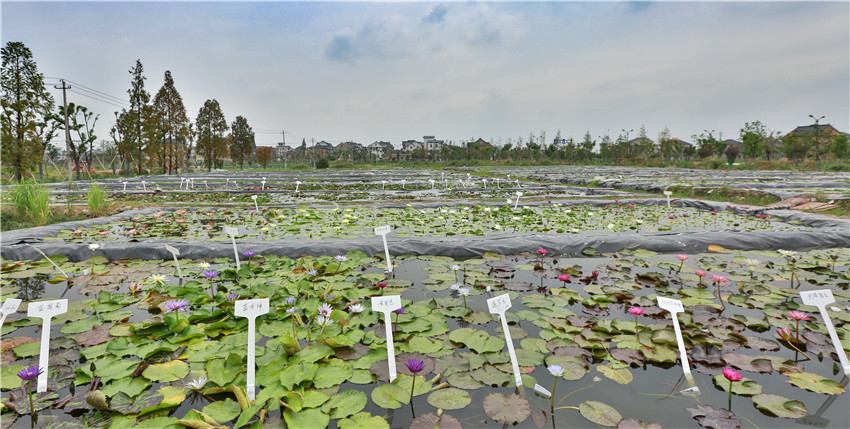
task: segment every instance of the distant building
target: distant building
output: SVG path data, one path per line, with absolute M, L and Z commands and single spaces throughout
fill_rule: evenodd
M 276 159 L 282 159 L 287 157 L 287 155 L 292 149 L 290 146 L 286 145 L 282 142 L 278 142 L 276 146 L 273 149 L 273 157 Z
M 839 131 L 830 124 L 821 124 L 816 127 L 814 123 L 813 125 L 799 126 L 794 129 L 786 135 L 795 135 L 799 136 L 808 135 L 814 136 L 819 133 L 822 136 L 832 136 L 840 134 L 847 134 Z
M 333 150 L 338 159 L 345 159 L 349 161 L 354 161 L 360 158 L 360 154 L 364 152 L 364 147 L 362 144 L 352 141 L 349 141 L 338 144 Z
M 406 140 L 402 142 L 402 150 L 408 152 L 412 152 L 416 150 L 423 149 L 424 149 L 424 144 L 425 143 L 414 140 Z
M 323 140 L 315 144 L 313 151 L 314 149 L 316 159 L 322 158 L 326 158 L 333 154 L 333 150 L 334 148 L 332 144 Z
M 388 159 L 395 149 L 392 143 L 383 141 L 376 141 L 366 147 L 370 155 L 374 157 L 378 160 Z
M 423 136 L 423 144 L 426 151 L 440 151 L 445 143 L 443 140 L 438 140 L 433 136 Z
M 477 139 L 477 140 L 470 142 L 467 143 L 467 148 L 473 150 L 480 150 L 493 148 L 493 147 L 490 143 L 486 141 L 481 138 Z

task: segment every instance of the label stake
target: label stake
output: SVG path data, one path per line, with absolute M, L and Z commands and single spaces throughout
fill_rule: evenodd
M 498 314 L 501 321 L 502 327 L 506 342 L 517 387 L 522 387 L 522 381 L 517 362 L 516 353 L 511 338 L 509 329 L 505 315 L 505 311 L 512 306 L 509 295 L 507 294 L 503 294 L 487 300 L 488 307 L 491 314 Z
M 690 375 L 691 373 L 682 335 L 677 316 L 677 312 L 684 312 L 683 303 L 679 300 L 658 296 L 657 300 L 659 307 L 670 312 L 678 345 L 680 356 L 682 362 L 684 374 Z
M 386 235 L 391 231 L 391 227 L 388 225 L 384 225 L 386 226 L 376 227 L 374 230 L 376 235 L 381 235 L 383 242 L 386 257 L 387 267 L 387 272 L 391 273 L 393 269 L 391 261 L 390 253 L 389 253 Z
M 175 264 L 177 268 L 178 274 L 182 282 L 183 279 L 182 272 L 182 271 L 180 267 L 179 262 L 177 257 L 180 253 L 179 249 L 176 248 L 166 244 L 165 249 L 171 253 L 173 257 Z
M 256 339 L 255 328 L 256 318 L 261 315 L 269 313 L 269 298 L 262 299 L 242 300 L 234 302 L 235 316 L 248 318 L 247 363 L 247 374 L 246 387 L 248 398 L 252 401 L 256 399 L 255 388 L 255 345 Z
M 237 228 L 226 226 L 224 228 L 225 232 L 229 235 L 232 241 L 237 271 L 241 268 L 237 247 L 235 240 L 235 236 L 238 232 Z
M 27 317 L 38 317 L 43 319 L 42 328 L 42 333 L 40 346 L 39 367 L 44 371 L 38 376 L 37 385 L 37 392 L 40 393 L 47 391 L 48 373 L 49 346 L 52 317 L 67 312 L 68 308 L 68 299 L 62 299 L 58 300 L 31 302 L 28 305 Z
M 831 321 L 830 317 L 827 312 L 825 306 L 835 302 L 831 289 L 822 289 L 824 290 L 806 291 L 800 291 L 800 296 L 804 304 L 814 306 L 818 308 L 823 319 L 840 361 L 844 374 L 850 377 L 850 364 L 834 326 Z
M 402 307 L 400 295 L 395 295 L 391 296 L 371 297 L 372 311 L 380 312 L 384 313 L 385 319 L 385 329 L 387 341 L 388 365 L 390 382 L 394 381 L 397 376 L 392 327 L 390 313 Z

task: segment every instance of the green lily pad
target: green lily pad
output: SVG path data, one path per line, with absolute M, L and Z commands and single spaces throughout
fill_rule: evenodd
M 334 358 L 330 360 L 328 364 L 319 366 L 312 381 L 316 387 L 320 389 L 329 388 L 340 384 L 348 380 L 353 374 L 353 369 L 346 361 Z
M 752 397 L 752 401 L 754 406 L 761 411 L 770 415 L 785 418 L 800 418 L 807 415 L 807 410 L 805 406 L 802 402 L 773 394 L 759 394 Z
M 142 375 L 146 378 L 152 381 L 165 382 L 180 380 L 189 374 L 189 365 L 181 360 L 172 360 L 172 361 L 160 364 L 153 364 L 149 366 L 143 371 Z
M 163 395 L 159 392 L 149 392 L 135 399 L 130 397 L 122 392 L 119 392 L 110 402 L 110 408 L 124 415 L 133 414 L 139 414 L 146 410 L 150 409 L 159 405 L 163 400 Z
M 579 407 L 580 412 L 584 417 L 593 422 L 602 426 L 611 427 L 616 427 L 622 418 L 622 416 L 612 407 L 604 403 L 596 401 L 587 401 L 580 404 Z
M 753 380 L 744 377 L 740 381 L 732 382 L 732 393 L 744 396 L 750 396 L 760 394 L 762 393 L 762 386 Z M 718 374 L 713 377 L 714 384 L 722 390 L 728 392 L 729 390 L 729 380 L 722 374 Z
M 26 368 L 22 365 L 15 364 L 17 365 L 7 365 L 0 369 L 0 387 L 4 390 L 10 390 L 19 388 L 22 383 L 22 379 L 16 375 L 17 373 Z
M 466 345 L 469 349 L 479 353 L 483 353 L 494 352 L 502 350 L 505 346 L 504 341 L 499 338 L 491 336 L 485 331 L 468 328 L 461 328 L 451 332 L 449 336 L 450 341 Z
M 366 393 L 358 390 L 345 390 L 333 395 L 321 408 L 323 412 L 328 413 L 332 419 L 344 418 L 355 414 L 363 410 L 368 401 Z
M 816 374 L 802 372 L 800 373 L 792 373 L 790 372 L 785 374 L 791 379 L 788 382 L 798 387 L 815 392 L 830 395 L 839 395 L 844 393 L 845 389 L 843 385 L 830 379 L 821 376 Z
M 218 422 L 227 422 L 233 420 L 241 414 L 242 410 L 238 402 L 235 401 L 228 397 L 223 400 L 211 403 L 203 407 L 202 411 Z
M 318 369 L 318 365 L 310 363 L 304 364 L 295 364 L 287 366 L 284 370 L 280 372 L 280 381 L 282 386 L 287 389 L 291 389 L 295 386 L 307 380 L 312 380 Z
M 510 424 L 515 424 L 520 423 L 527 419 L 531 414 L 531 407 L 528 401 L 517 394 L 513 394 L 507 397 L 500 393 L 494 393 L 485 397 L 483 404 L 485 412 L 489 417 L 501 423 Z
M 428 396 L 427 401 L 430 405 L 447 410 L 461 409 L 464 408 L 471 403 L 471 397 L 469 393 L 464 390 L 450 387 L 433 392 Z
M 389 429 L 390 427 L 384 418 L 378 416 L 374 416 L 367 412 L 360 412 L 350 417 L 337 422 L 339 429 Z
M 630 383 L 633 379 L 633 375 L 627 368 L 617 369 L 612 368 L 604 365 L 600 365 L 595 368 L 600 372 L 606 377 L 620 384 L 626 384 Z
M 402 388 L 395 384 L 387 383 L 374 388 L 371 394 L 371 398 L 374 403 L 380 407 L 387 409 L 396 409 L 402 407 L 404 404 L 409 403 L 410 397 L 409 398 L 410 392 Z

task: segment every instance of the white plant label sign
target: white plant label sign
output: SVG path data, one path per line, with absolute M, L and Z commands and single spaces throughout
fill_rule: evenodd
M 388 248 L 387 237 L 386 239 L 387 234 L 391 232 L 391 228 L 388 224 L 384 226 L 376 227 L 374 230 L 376 235 L 381 235 L 385 252 L 386 257 L 387 269 L 388 272 L 392 272 L 393 268 L 390 255 Z
M 42 333 L 40 346 L 39 367 L 44 371 L 38 376 L 37 385 L 37 393 L 47 392 L 48 373 L 49 347 L 51 324 L 51 320 L 54 316 L 68 312 L 68 299 L 61 299 L 59 300 L 30 302 L 28 306 L 27 317 L 38 317 L 43 319 L 42 328 Z
M 503 294 L 487 300 L 488 307 L 490 314 L 498 314 L 501 321 L 502 327 L 506 342 L 517 387 L 522 386 L 522 381 L 518 366 L 516 353 L 513 344 L 505 314 L 505 313 L 512 305 L 508 294 Z
M 241 268 L 241 266 L 239 258 L 238 251 L 235 240 L 235 236 L 237 235 L 238 231 L 235 227 L 225 226 L 224 230 L 231 238 L 232 244 L 233 246 L 235 259 L 236 263 L 236 267 L 237 271 Z
M 667 201 L 667 207 L 669 210 L 670 206 L 670 198 L 672 194 L 672 191 L 665 191 L 663 192 L 666 197 Z
M 296 187 L 295 192 L 297 193 L 299 189 L 301 182 L 302 181 L 296 181 Z
M 658 296 L 657 300 L 659 307 L 670 312 L 671 314 L 673 324 L 683 368 L 684 374 L 691 374 L 688 358 L 686 352 L 679 322 L 676 314 L 684 311 L 683 303 L 679 300 Z
M 176 248 L 166 244 L 165 249 L 171 253 L 173 257 L 175 264 L 177 267 L 178 274 L 181 279 L 183 278 L 182 273 L 177 256 L 180 255 L 180 251 Z
M 400 295 L 395 295 L 391 296 L 371 297 L 372 311 L 380 312 L 384 313 L 385 321 L 385 329 L 387 345 L 389 376 L 390 382 L 394 381 L 397 377 L 396 362 L 393 339 L 393 334 L 390 313 L 402 307 Z
M 835 302 L 831 289 L 822 289 L 824 290 L 804 291 L 800 291 L 800 296 L 803 304 L 818 307 L 838 356 L 845 375 L 850 376 L 850 364 L 834 326 L 831 321 L 830 317 L 827 312 L 825 306 Z
M 126 187 L 127 183 L 126 181 L 122 181 L 123 187 L 123 191 L 126 192 Z
M 143 188 L 144 191 L 146 191 L 146 181 L 141 181 Z
M 234 302 L 235 315 L 239 317 L 244 317 L 248 319 L 247 362 L 247 375 L 246 388 L 248 397 L 252 401 L 256 399 L 255 388 L 255 345 L 256 339 L 255 328 L 256 318 L 261 315 L 269 313 L 269 298 L 262 299 L 242 300 Z
M 0 328 L 8 315 L 16 312 L 18 309 L 22 301 L 21 299 L 13 298 L 7 298 L 3 303 L 2 307 L 0 307 Z
M 255 213 L 259 213 L 259 210 L 257 200 L 258 196 L 256 195 L 251 195 L 251 197 L 250 197 L 253 201 L 255 205 Z
M 432 189 L 434 189 L 434 183 L 435 183 L 434 179 L 428 179 L 428 181 L 430 184 Z
M 517 197 L 515 202 L 514 209 L 517 209 L 519 200 L 523 193 L 519 191 L 517 191 L 516 194 Z

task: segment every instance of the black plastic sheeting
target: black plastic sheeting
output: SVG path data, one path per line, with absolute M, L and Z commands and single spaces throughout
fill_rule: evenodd
M 703 252 L 711 245 L 718 245 L 731 250 L 803 250 L 850 247 L 850 222 L 820 215 L 788 210 L 771 210 L 771 217 L 786 221 L 796 220 L 813 229 L 790 231 L 718 231 L 662 233 L 599 233 L 571 234 L 507 233 L 468 237 L 397 237 L 391 234 L 387 237 L 390 254 L 441 255 L 456 257 L 475 257 L 488 251 L 504 254 L 513 254 L 545 248 L 554 254 L 577 256 L 588 246 L 602 252 L 612 252 L 624 249 L 644 249 L 659 252 Z M 40 240 L 64 229 L 72 229 L 111 222 L 123 218 L 177 209 L 148 208 L 141 210 L 132 210 L 108 217 L 76 222 L 71 222 L 2 233 L 0 257 L 9 260 L 39 260 L 42 256 L 24 242 L 33 245 L 49 255 L 64 255 L 74 262 L 87 259 L 93 255 L 87 244 Z M 168 259 L 172 255 L 163 247 L 167 244 L 179 249 L 181 260 L 234 256 L 231 242 L 212 242 L 188 240 L 146 239 L 138 242 L 122 241 L 101 241 L 97 254 L 112 260 L 125 258 Z M 303 255 L 334 255 L 357 249 L 371 255 L 383 255 L 383 245 L 380 236 L 358 238 L 311 240 L 294 237 L 282 240 L 266 241 L 254 239 L 237 241 L 239 252 L 246 251 L 295 257 Z M 731 204 L 677 198 L 677 206 L 711 210 L 735 209 Z M 588 200 L 553 201 L 567 205 L 591 204 L 597 206 L 634 201 L 639 204 L 666 205 L 666 199 L 608 201 Z M 412 208 L 445 207 L 464 205 L 504 205 L 504 203 L 453 202 L 449 203 L 411 203 Z M 377 204 L 369 207 L 402 208 L 407 204 Z M 536 206 L 550 202 L 521 202 L 521 205 Z

